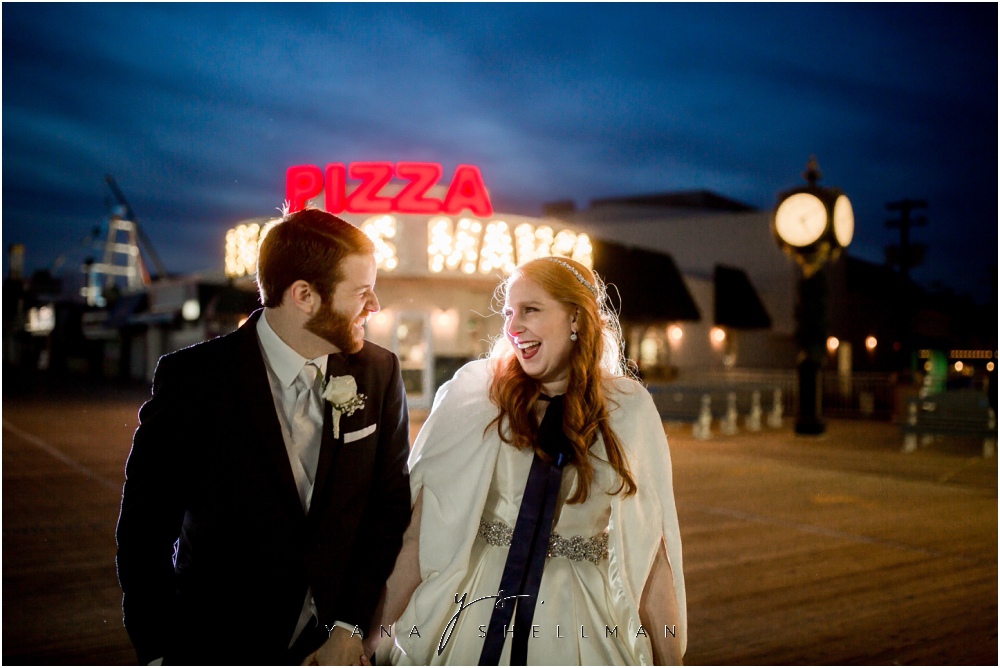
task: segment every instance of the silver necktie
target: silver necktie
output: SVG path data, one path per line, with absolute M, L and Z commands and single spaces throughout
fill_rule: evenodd
M 302 465 L 311 488 L 315 478 L 321 443 L 321 433 L 323 418 L 320 391 L 320 369 L 314 364 L 310 362 L 305 364 L 296 379 L 296 398 L 292 422 L 292 437 L 295 447 L 295 451 Z M 300 489 L 300 497 L 304 499 L 308 496 Z

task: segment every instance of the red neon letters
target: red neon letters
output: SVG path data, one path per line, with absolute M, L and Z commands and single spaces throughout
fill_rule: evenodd
M 340 163 L 331 163 L 323 170 L 314 165 L 301 165 L 289 167 L 286 174 L 286 198 L 289 204 L 289 212 L 301 210 L 306 201 L 324 192 L 324 207 L 330 213 L 403 213 L 426 214 L 444 213 L 455 215 L 466 209 L 479 216 L 485 217 L 493 215 L 493 209 L 478 167 L 470 165 L 458 165 L 444 200 L 425 196 L 430 189 L 437 184 L 442 175 L 442 166 L 437 163 L 402 162 L 395 165 L 388 162 L 356 162 L 346 167 Z M 394 176 L 407 182 L 395 196 L 379 196 L 383 188 Z M 362 182 L 347 195 L 346 176 Z

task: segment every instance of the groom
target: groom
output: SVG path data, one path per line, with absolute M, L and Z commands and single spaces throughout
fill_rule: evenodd
M 117 532 L 119 580 L 123 590 L 124 622 L 141 663 L 238 664 L 358 663 L 380 592 L 394 562 L 410 512 L 407 460 L 409 450 L 407 409 L 397 356 L 363 339 L 365 321 L 380 308 L 374 290 L 376 267 L 373 244 L 359 229 L 323 211 L 309 209 L 286 216 L 267 230 L 259 246 L 258 283 L 264 309 L 256 311 L 235 333 L 162 357 L 154 374 L 152 398 L 143 405 L 129 458 Z

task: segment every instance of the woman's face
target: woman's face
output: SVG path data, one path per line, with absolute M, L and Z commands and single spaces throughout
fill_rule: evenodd
M 564 393 L 568 382 L 570 355 L 575 344 L 569 337 L 576 329 L 574 313 L 555 299 L 544 289 L 529 278 L 518 276 L 509 284 L 503 313 L 505 318 L 505 334 L 515 350 L 519 363 L 527 375 L 541 383 L 543 391 L 551 396 Z

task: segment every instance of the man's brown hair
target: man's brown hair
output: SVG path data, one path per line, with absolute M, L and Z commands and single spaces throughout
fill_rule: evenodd
M 376 250 L 373 242 L 359 229 L 336 216 L 315 208 L 308 208 L 287 215 L 265 227 L 258 247 L 257 280 L 261 302 L 266 307 L 273 308 L 281 305 L 285 291 L 297 280 L 304 280 L 314 286 L 324 302 L 332 298 L 335 287 L 343 278 L 340 269 L 341 262 L 349 255 L 371 255 Z

